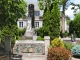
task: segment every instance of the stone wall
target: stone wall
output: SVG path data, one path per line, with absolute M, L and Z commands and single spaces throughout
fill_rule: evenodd
M 62 38 L 63 41 L 66 42 L 74 44 L 76 44 L 80 43 L 80 38 L 75 38 L 75 42 L 74 40 L 72 43 L 71 38 Z
M 71 38 L 62 38 L 63 41 L 71 42 Z M 76 41 L 80 42 L 80 38 L 75 38 L 75 42 Z
M 25 54 L 34 53 L 34 55 L 43 55 L 47 54 L 48 48 L 50 44 L 50 37 L 49 36 L 45 36 L 44 39 L 44 41 L 30 40 L 18 40 L 16 41 L 14 46 L 13 49 L 13 53 L 16 54 L 22 54 L 27 53 Z

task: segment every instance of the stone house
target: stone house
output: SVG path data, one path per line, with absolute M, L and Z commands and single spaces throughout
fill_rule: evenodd
M 33 2 L 27 1 L 27 6 L 28 6 L 31 4 L 35 5 L 34 6 L 34 17 L 35 23 L 34 21 L 35 28 L 41 28 L 43 23 L 42 19 L 43 17 L 43 13 L 44 11 L 39 9 L 38 4 L 37 2 Z M 19 20 L 18 18 L 17 24 L 19 28 L 27 28 L 28 16 L 28 12 L 26 14 L 26 18 L 24 19 L 20 18 Z M 28 7 L 27 8 L 28 11 Z
M 27 4 L 27 6 L 29 6 L 29 4 L 33 4 L 34 6 L 34 15 L 35 19 L 34 17 L 35 22 L 34 25 L 35 23 L 35 28 L 41 28 L 43 24 L 43 19 L 42 21 L 43 16 L 43 12 L 45 11 L 39 9 L 38 2 L 36 1 L 33 2 L 32 0 L 26 0 Z M 19 28 L 27 28 L 28 16 L 28 12 L 26 14 L 26 18 L 24 19 L 20 18 L 19 20 L 18 18 L 17 24 Z M 66 18 L 64 23 L 65 27 L 65 29 L 64 27 L 65 31 L 67 31 L 69 30 L 69 27 L 66 22 Z M 61 30 L 63 25 L 62 24 L 62 20 L 60 20 L 60 28 Z M 60 19 L 62 18 L 61 16 Z M 27 8 L 28 11 L 28 7 Z

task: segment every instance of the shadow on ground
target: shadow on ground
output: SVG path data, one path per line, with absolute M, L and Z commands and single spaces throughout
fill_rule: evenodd
M 9 60 L 22 60 L 22 55 L 15 54 L 11 54 L 9 57 Z
M 73 55 L 74 58 L 80 59 L 80 56 L 77 56 Z
M 0 60 L 22 60 L 22 55 L 12 54 L 8 55 L 6 55 L 0 56 Z

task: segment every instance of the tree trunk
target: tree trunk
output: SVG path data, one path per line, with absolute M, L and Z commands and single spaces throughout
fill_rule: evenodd
M 63 28 L 61 29 L 63 34 L 65 33 L 65 4 L 63 4 L 63 8 L 62 15 L 62 26 L 61 27 Z

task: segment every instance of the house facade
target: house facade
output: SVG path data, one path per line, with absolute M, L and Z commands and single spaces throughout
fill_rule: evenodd
M 41 28 L 43 24 L 43 21 L 42 18 L 43 18 L 43 13 L 44 11 L 39 9 L 38 2 L 36 1 L 33 2 L 32 0 L 26 0 L 27 3 L 27 8 L 26 8 L 28 10 L 28 7 L 30 4 L 33 4 L 34 5 L 34 19 L 35 21 L 34 20 L 35 28 Z M 22 19 L 22 18 L 18 19 L 17 24 L 19 28 L 27 28 L 27 25 L 28 25 L 28 12 L 26 13 L 26 18 L 25 19 Z M 63 28 L 65 31 L 68 31 L 69 30 L 69 26 L 66 24 L 66 18 L 64 24 L 66 26 Z M 62 25 L 63 23 L 62 23 L 62 20 L 61 21 L 62 17 L 60 17 L 60 28 L 62 30 L 62 27 L 63 25 Z M 60 15 L 60 16 L 62 16 Z
M 43 19 L 43 13 L 44 11 L 39 9 L 38 4 L 38 2 L 34 2 L 30 1 L 32 2 L 28 1 L 27 2 L 27 6 L 28 6 L 31 4 L 35 5 L 34 6 L 34 22 L 35 28 L 41 28 L 43 23 L 42 17 Z M 18 18 L 17 24 L 19 28 L 27 28 L 28 22 L 28 12 L 26 14 L 26 18 L 24 19 L 20 18 L 19 20 Z M 28 7 L 27 8 L 28 11 Z

